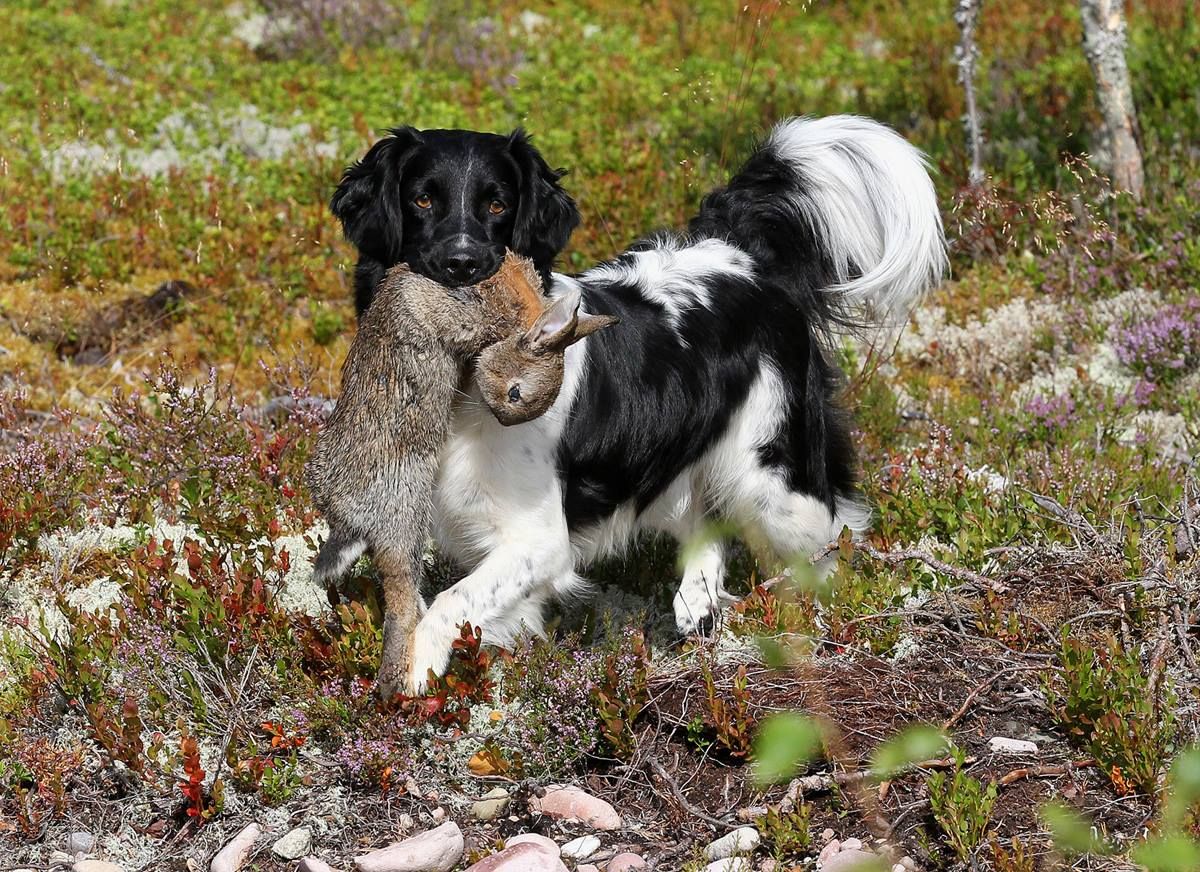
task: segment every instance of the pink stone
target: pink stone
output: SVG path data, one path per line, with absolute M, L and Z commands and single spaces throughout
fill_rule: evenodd
M 638 855 L 630 852 L 626 852 L 615 855 L 609 862 L 606 868 L 606 872 L 632 872 L 635 870 L 645 869 L 647 865 L 644 859 Z
M 818 868 L 824 863 L 839 852 L 841 848 L 841 844 L 839 840 L 835 839 L 830 839 L 824 846 L 819 853 L 817 860 Z
M 577 821 L 593 829 L 604 830 L 618 830 L 624 823 L 612 805 L 575 786 L 552 785 L 546 789 L 545 797 L 533 797 L 530 801 L 530 808 L 533 812 L 564 820 Z
M 457 865 L 464 851 L 464 841 L 462 833 L 456 823 L 448 821 L 435 829 L 358 857 L 354 861 L 359 872 L 448 872 Z
M 568 872 L 567 868 L 557 856 L 552 854 L 543 847 L 535 843 L 525 842 L 510 846 L 499 852 L 489 856 L 469 867 L 468 872 Z
M 545 850 L 557 858 L 561 856 L 561 850 L 557 843 L 551 839 L 542 835 L 534 833 L 525 833 L 510 838 L 505 841 L 505 849 L 520 844 L 532 844 Z
M 300 860 L 295 872 L 338 872 L 333 867 L 316 857 L 310 856 Z
M 261 835 L 261 828 L 253 822 L 244 828 L 227 844 L 220 851 L 213 859 L 210 866 L 210 872 L 236 872 L 241 869 L 255 843 Z

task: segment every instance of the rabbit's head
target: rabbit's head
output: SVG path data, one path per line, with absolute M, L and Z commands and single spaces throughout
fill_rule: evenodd
M 565 351 L 573 343 L 601 329 L 618 323 L 616 316 L 579 314 L 580 295 L 576 291 L 559 298 L 549 305 L 528 330 L 517 333 L 486 348 L 477 362 L 476 379 L 484 400 L 499 422 L 506 426 L 522 423 L 539 417 L 553 404 L 558 395 L 563 380 Z

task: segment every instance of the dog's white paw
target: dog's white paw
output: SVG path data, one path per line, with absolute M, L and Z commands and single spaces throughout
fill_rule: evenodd
M 714 589 L 696 585 L 685 585 L 678 590 L 673 601 L 673 606 L 677 630 L 683 636 L 711 634 L 723 609 L 737 602 L 737 598 L 720 589 Z
M 428 685 L 431 671 L 434 676 L 440 676 L 444 674 L 448 664 L 453 638 L 434 625 L 423 620 L 418 626 L 414 635 L 409 673 L 407 680 L 411 695 L 418 695 L 424 692 Z

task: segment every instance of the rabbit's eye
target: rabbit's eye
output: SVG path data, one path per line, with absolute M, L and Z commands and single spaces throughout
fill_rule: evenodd
M 426 210 L 432 207 L 432 201 L 428 194 L 423 193 L 414 198 L 414 203 L 419 209 Z
M 489 204 L 488 209 L 491 215 L 499 215 L 506 211 L 506 206 L 501 200 L 492 200 Z
M 521 394 L 519 386 L 514 385 L 508 389 L 508 400 L 511 402 L 519 402 L 521 399 Z

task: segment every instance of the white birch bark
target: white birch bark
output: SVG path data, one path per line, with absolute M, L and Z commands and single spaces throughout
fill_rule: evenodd
M 1108 168 L 1114 188 L 1130 192 L 1137 201 L 1142 199 L 1144 187 L 1144 172 L 1138 137 L 1137 118 L 1125 55 L 1126 31 L 1122 0 L 1080 0 L 1083 29 L 1083 46 L 1097 84 L 1097 100 L 1103 116 L 1110 150 L 1110 164 Z

